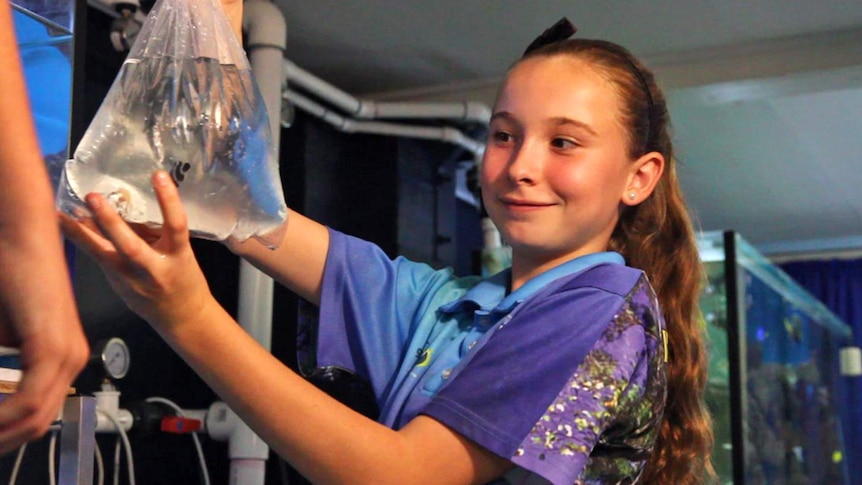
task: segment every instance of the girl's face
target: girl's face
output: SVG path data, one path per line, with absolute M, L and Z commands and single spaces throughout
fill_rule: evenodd
M 620 121 L 619 100 L 613 87 L 585 62 L 568 56 L 554 56 L 521 61 L 509 74 L 497 99 L 480 174 L 483 202 L 506 242 L 512 246 L 515 260 L 546 269 L 577 256 L 606 250 L 612 232 L 617 222 L 621 203 L 634 203 L 628 199 L 634 164 L 627 154 L 626 134 Z

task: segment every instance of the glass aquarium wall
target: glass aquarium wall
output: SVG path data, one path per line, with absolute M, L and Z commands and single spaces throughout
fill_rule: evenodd
M 849 484 L 842 436 L 840 398 L 839 349 L 851 344 L 851 329 L 733 231 L 702 234 L 699 247 L 706 274 L 700 306 L 710 341 L 709 373 L 706 400 L 713 416 L 716 442 L 713 457 L 721 484 L 771 485 L 792 484 Z
M 69 156 L 69 145 L 72 90 L 73 42 L 75 0 L 11 0 L 15 32 L 26 80 L 30 104 L 42 153 L 56 187 L 62 165 Z

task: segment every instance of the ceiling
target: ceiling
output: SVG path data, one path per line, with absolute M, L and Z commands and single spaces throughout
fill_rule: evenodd
M 274 0 L 286 17 L 288 29 L 287 57 L 296 64 L 355 96 L 379 99 L 433 101 L 476 100 L 491 104 L 500 76 L 536 35 L 564 15 L 574 22 L 583 37 L 603 38 L 626 46 L 653 68 L 668 94 L 684 192 L 702 231 L 733 229 L 768 254 L 817 250 L 862 249 L 862 0 L 680 0 L 591 2 L 583 0 L 516 1 L 512 0 L 364 0 L 356 3 L 337 0 Z

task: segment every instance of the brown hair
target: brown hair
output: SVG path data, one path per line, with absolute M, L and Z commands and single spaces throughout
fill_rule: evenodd
M 662 425 L 654 450 L 641 478 L 645 483 L 682 485 L 706 483 L 715 477 L 710 458 L 713 445 L 712 423 L 702 398 L 707 378 L 707 361 L 702 328 L 697 317 L 697 303 L 702 272 L 692 224 L 678 182 L 669 127 L 670 119 L 664 96 L 651 73 L 626 49 L 611 42 L 583 39 L 572 39 L 550 44 L 525 55 L 524 59 L 542 56 L 568 55 L 584 61 L 592 66 L 615 87 L 621 101 L 621 120 L 628 132 L 629 149 L 632 160 L 654 150 L 665 157 L 664 172 L 653 193 L 641 204 L 624 208 L 610 241 L 610 249 L 620 252 L 630 266 L 644 270 L 655 289 L 665 318 L 669 341 L 668 392 Z

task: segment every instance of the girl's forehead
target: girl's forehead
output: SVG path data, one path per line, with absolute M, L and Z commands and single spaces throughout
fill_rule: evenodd
M 614 91 L 613 87 L 601 71 L 587 61 L 569 55 L 557 55 L 549 57 L 541 57 L 524 60 L 513 66 L 507 74 L 502 85 L 502 91 L 523 90 L 537 91 L 540 95 L 543 92 L 554 92 L 561 94 L 567 91 L 574 91 L 586 89 Z
M 572 112 L 579 112 L 583 115 L 601 116 L 601 112 L 608 114 L 619 114 L 619 102 L 616 89 L 598 69 L 582 59 L 565 55 L 534 58 L 521 61 L 509 71 L 502 85 L 496 101 L 494 111 L 518 111 L 522 116 L 558 113 L 554 116 L 564 116 Z
M 586 59 L 572 54 L 558 54 L 547 56 L 538 56 L 522 60 L 515 64 L 509 71 L 507 75 L 507 79 L 531 73 L 546 73 L 555 74 L 578 75 L 589 77 L 600 77 L 600 73 L 596 67 Z

